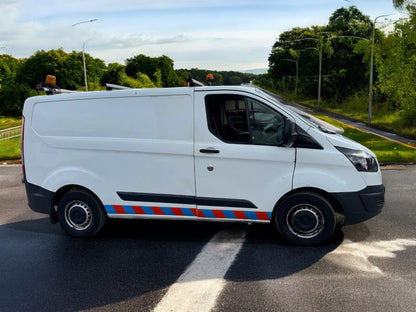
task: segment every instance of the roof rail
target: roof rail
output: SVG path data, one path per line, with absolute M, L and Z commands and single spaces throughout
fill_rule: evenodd
M 115 84 L 107 83 L 105 85 L 107 91 L 110 91 L 114 89 L 120 90 L 125 89 L 132 89 L 129 87 L 127 87 Z
M 190 87 L 200 86 L 204 86 L 204 84 L 197 80 L 192 78 L 189 78 L 187 82 L 187 86 Z
M 61 94 L 66 93 L 76 93 L 80 91 L 66 90 L 68 89 L 62 89 L 56 86 L 48 86 L 44 84 L 40 84 L 42 85 L 37 85 L 36 88 L 37 91 L 42 91 L 46 92 L 47 95 Z

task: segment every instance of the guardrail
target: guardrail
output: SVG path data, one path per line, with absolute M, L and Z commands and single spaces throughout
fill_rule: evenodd
M 10 128 L 1 130 L 0 131 L 0 141 L 6 140 L 18 137 L 22 136 L 21 135 L 21 126 L 18 126 Z

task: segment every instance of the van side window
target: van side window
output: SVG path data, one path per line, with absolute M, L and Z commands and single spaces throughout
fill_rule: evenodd
M 225 94 L 219 94 L 215 95 L 209 95 L 205 97 L 208 126 L 211 133 L 223 141 L 228 143 L 243 144 L 270 145 L 283 145 L 284 117 L 275 111 L 263 104 L 253 99 L 239 95 Z

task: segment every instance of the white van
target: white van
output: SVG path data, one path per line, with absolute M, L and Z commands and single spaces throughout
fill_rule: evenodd
M 251 87 L 219 86 L 158 89 L 135 89 L 106 92 L 91 92 L 33 97 L 26 100 L 23 112 L 23 132 L 22 147 L 24 178 L 30 209 L 49 214 L 52 222 L 58 221 L 68 234 L 80 237 L 92 236 L 101 229 L 107 218 L 238 221 L 272 223 L 288 241 L 304 245 L 316 245 L 327 241 L 334 232 L 337 214 L 343 215 L 345 225 L 361 222 L 378 214 L 384 205 L 384 188 L 378 163 L 374 154 L 364 146 L 319 126 L 311 120 L 303 117 L 260 89 Z

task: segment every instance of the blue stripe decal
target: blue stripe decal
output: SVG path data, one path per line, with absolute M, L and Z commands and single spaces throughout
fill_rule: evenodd
M 167 215 L 175 215 L 172 210 L 168 207 L 160 207 L 164 214 Z
M 141 206 L 141 207 L 143 210 L 145 214 L 153 215 L 155 214 L 151 208 L 152 207 L 146 206 Z
M 124 210 L 126 213 L 127 214 L 135 214 L 135 212 L 132 207 L 133 206 L 126 206 L 124 205 L 122 206 Z
M 233 211 L 225 210 L 222 211 L 224 215 L 227 219 L 236 219 L 236 217 Z
M 107 213 L 111 214 L 115 214 L 116 212 L 113 206 L 111 205 L 106 205 L 104 206 Z
M 249 211 L 244 211 L 245 214 L 248 219 L 250 219 L 257 220 L 258 218 L 255 212 Z
M 215 216 L 211 210 L 201 209 L 198 211 L 202 212 L 205 217 L 210 218 L 215 218 Z
M 182 213 L 183 211 L 184 216 L 189 216 L 193 217 L 195 216 L 191 209 L 192 208 L 181 208 Z

